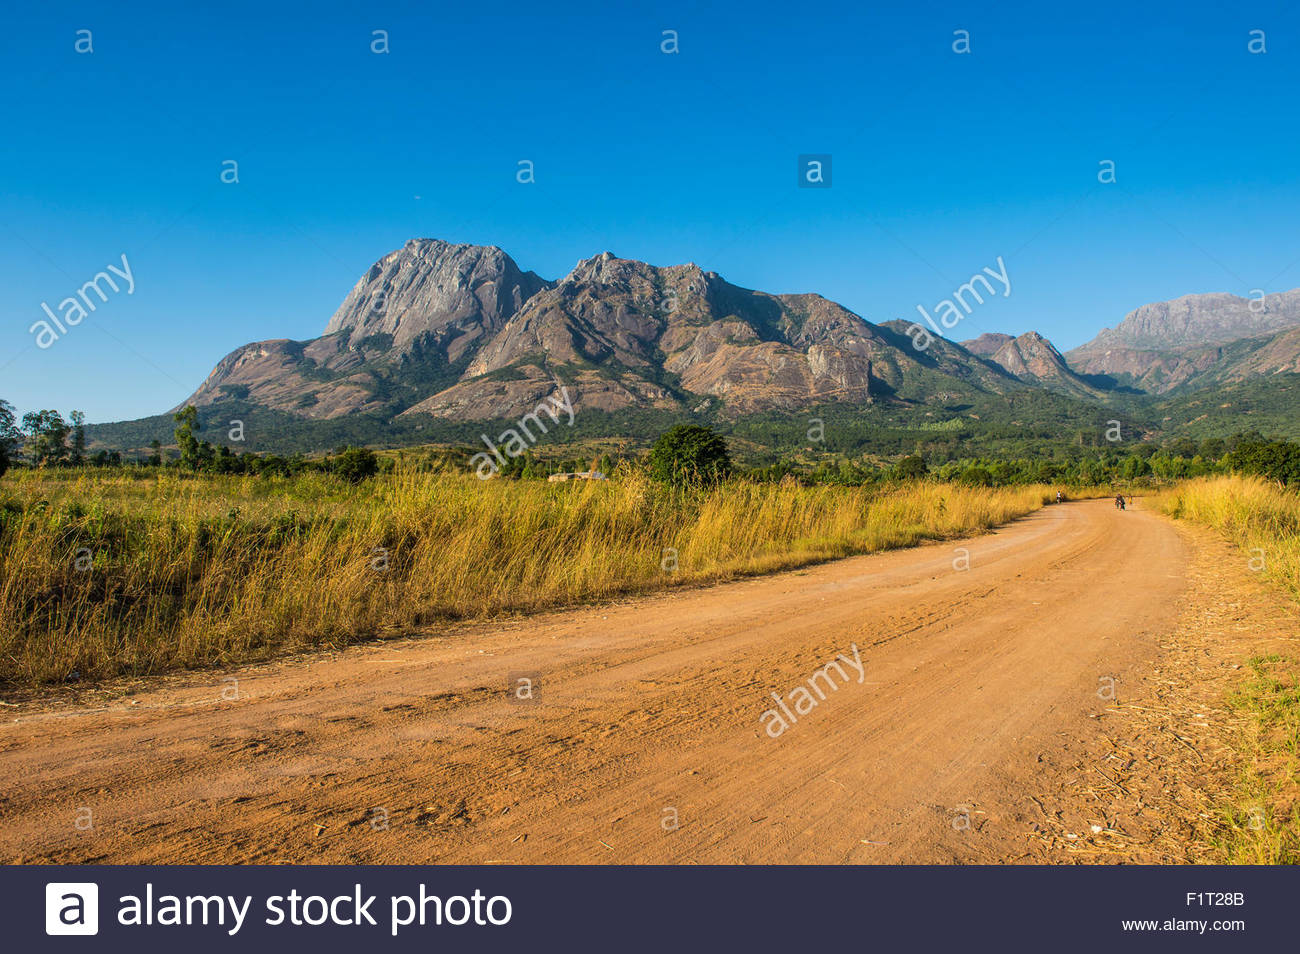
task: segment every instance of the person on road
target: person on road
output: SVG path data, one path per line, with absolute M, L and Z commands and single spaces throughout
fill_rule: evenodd
M 1117 494 L 1115 501 L 1116 508 L 1120 510 L 1125 510 L 1125 502 L 1124 498 L 1122 494 Z
M 1064 499 L 1062 492 L 1058 490 L 1056 493 L 1056 503 L 1062 503 Z

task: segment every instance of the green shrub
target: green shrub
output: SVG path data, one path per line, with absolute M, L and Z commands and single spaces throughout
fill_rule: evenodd
M 722 437 L 710 428 L 697 425 L 677 425 L 659 437 L 652 449 L 650 457 L 650 472 L 657 480 L 672 484 L 712 485 L 727 477 L 732 472 L 732 465 L 726 443 Z
M 348 447 L 334 460 L 333 464 L 335 473 L 343 479 L 351 483 L 358 483 L 375 475 L 379 469 L 379 460 L 373 451 L 367 448 L 355 447 Z

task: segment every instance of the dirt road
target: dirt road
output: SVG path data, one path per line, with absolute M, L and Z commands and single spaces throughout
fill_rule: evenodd
M 1050 789 L 1061 746 L 1085 744 L 1096 731 L 1107 684 L 1149 663 L 1177 608 L 1189 554 L 1183 537 L 1159 517 L 1097 501 L 1049 507 L 988 536 L 835 562 L 800 571 L 360 648 L 224 673 L 174 678 L 95 708 L 6 709 L 0 733 L 0 858 L 6 862 L 547 862 L 614 863 L 916 862 L 1037 860 L 1026 834 L 1035 795 Z M 510 697 L 528 694 L 519 674 L 536 675 L 532 701 Z

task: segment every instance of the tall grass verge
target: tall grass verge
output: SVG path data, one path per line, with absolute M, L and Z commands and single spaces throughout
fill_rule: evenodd
M 731 483 L 709 491 L 670 489 L 633 475 L 623 481 L 576 484 L 477 480 L 458 476 L 398 473 L 354 487 L 320 474 L 295 478 L 191 477 L 173 474 L 60 477 L 28 471 L 5 483 L 0 502 L 0 683 L 14 686 L 233 663 L 311 646 L 334 646 L 445 621 L 531 611 L 667 586 L 711 581 L 983 531 L 1040 507 L 1055 490 L 1037 486 L 993 490 L 924 483 L 874 491 L 854 488 Z
M 1300 494 L 1259 478 L 1234 476 L 1221 476 L 1190 481 L 1153 495 L 1152 501 L 1156 508 L 1174 518 L 1187 520 L 1217 529 L 1263 564 L 1261 573 L 1300 599 Z
M 1228 695 L 1228 708 L 1244 716 L 1247 728 L 1239 744 L 1242 760 L 1231 799 L 1222 811 L 1219 852 L 1225 862 L 1252 864 L 1300 864 L 1300 658 L 1273 654 L 1250 658 L 1247 678 Z M 1173 518 L 1188 520 L 1219 530 L 1249 554 L 1251 565 L 1294 597 L 1300 598 L 1300 495 L 1259 478 L 1219 477 L 1190 481 L 1154 496 L 1154 506 Z
M 1225 826 L 1217 845 L 1226 862 L 1234 864 L 1300 864 L 1300 664 L 1293 657 L 1271 654 L 1253 657 L 1249 662 L 1251 676 L 1229 696 L 1229 707 L 1247 716 L 1250 727 L 1244 762 L 1237 775 L 1235 797 L 1224 811 Z

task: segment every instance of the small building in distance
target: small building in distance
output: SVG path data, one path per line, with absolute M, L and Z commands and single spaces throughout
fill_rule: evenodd
M 594 470 L 586 472 L 579 472 L 559 473 L 548 476 L 548 482 L 566 482 L 572 480 L 599 480 L 603 481 L 608 479 L 604 473 Z

